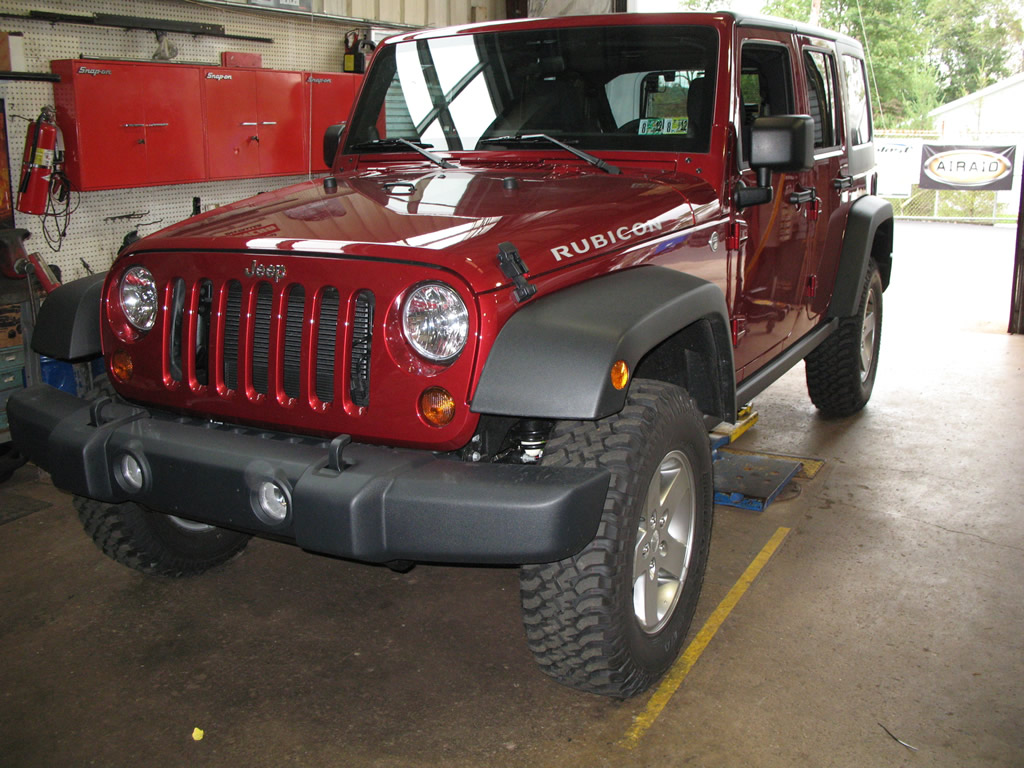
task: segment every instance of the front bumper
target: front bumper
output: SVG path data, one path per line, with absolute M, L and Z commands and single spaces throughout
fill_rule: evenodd
M 547 563 L 577 553 L 595 536 L 610 479 L 607 470 L 463 462 L 424 451 L 355 444 L 332 451 L 329 442 L 276 432 L 268 432 L 167 414 L 109 400 L 90 403 L 48 386 L 35 386 L 12 395 L 7 406 L 12 438 L 20 451 L 51 474 L 54 485 L 70 492 L 109 503 L 135 501 L 160 512 L 294 543 L 308 550 L 371 562 L 402 560 L 491 564 Z M 274 525 L 258 513 L 257 489 L 267 479 L 278 484 L 290 501 L 286 519 Z M 131 454 L 143 469 L 142 488 L 133 492 L 120 473 L 123 455 Z

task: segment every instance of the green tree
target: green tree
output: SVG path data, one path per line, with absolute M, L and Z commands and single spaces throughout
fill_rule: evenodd
M 932 31 L 932 60 L 937 69 L 942 103 L 947 103 L 991 85 L 1011 74 L 1011 54 L 1024 43 L 1024 36 L 1018 0 L 930 0 L 928 28 Z
M 932 36 L 923 20 L 927 15 L 929 0 L 822 0 L 818 25 L 847 34 L 860 40 L 867 50 L 870 82 L 876 125 L 881 128 L 900 127 L 919 127 L 928 111 L 938 105 L 938 90 L 935 66 L 929 55 Z M 777 16 L 803 21 L 810 21 L 811 0 L 767 0 L 764 12 Z

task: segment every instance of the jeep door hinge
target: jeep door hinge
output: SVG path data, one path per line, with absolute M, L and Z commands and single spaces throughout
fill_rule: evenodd
M 533 296 L 537 291 L 537 287 L 526 280 L 525 276 L 529 269 L 513 244 L 509 242 L 499 243 L 498 262 L 504 275 L 515 283 L 516 287 L 512 295 L 518 304 Z
M 738 251 L 743 239 L 741 225 L 739 221 L 734 221 L 729 224 L 726 240 L 726 247 L 728 251 Z
M 734 347 L 738 347 L 740 342 L 747 332 L 747 319 L 743 316 L 734 316 L 731 321 L 732 343 Z
M 812 298 L 816 297 L 818 288 L 818 277 L 815 273 L 808 276 L 806 286 L 806 295 L 808 298 Z

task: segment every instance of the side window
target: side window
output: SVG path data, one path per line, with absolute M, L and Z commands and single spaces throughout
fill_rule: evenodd
M 838 145 L 838 122 L 836 118 L 836 83 L 834 59 L 831 55 L 820 51 L 809 50 L 804 53 L 809 106 L 809 111 L 815 125 L 815 148 L 826 148 Z
M 742 46 L 740 84 L 742 103 L 741 127 L 742 157 L 744 162 L 749 162 L 751 126 L 756 118 L 768 116 L 794 114 L 793 81 L 788 48 L 781 45 L 766 43 L 746 43 Z
M 843 55 L 843 61 L 849 102 L 847 108 L 851 134 L 850 139 L 853 146 L 868 144 L 872 138 L 871 114 L 869 107 L 865 68 L 863 60 L 849 55 Z

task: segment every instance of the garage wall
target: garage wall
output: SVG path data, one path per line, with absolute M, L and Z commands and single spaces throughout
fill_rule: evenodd
M 261 53 L 264 67 L 295 70 L 342 71 L 343 35 L 351 27 L 341 22 L 305 15 L 276 13 L 236 7 L 228 2 L 216 5 L 155 0 L 48 0 L 44 10 L 78 15 L 104 13 L 224 25 L 226 33 L 273 38 L 274 44 L 175 34 L 168 36 L 179 49 L 177 61 L 219 64 L 222 50 Z M 41 217 L 16 213 L 16 225 L 33 232 L 26 246 L 61 268 L 65 281 L 86 275 L 83 260 L 97 271 L 108 269 L 126 234 L 135 229 L 143 236 L 191 215 L 194 197 L 199 197 L 205 210 L 308 178 L 301 176 L 80 193 L 59 253 L 51 250 L 44 237 Z M 149 32 L 0 18 L 0 29 L 24 32 L 27 72 L 49 72 L 49 60 L 81 57 L 149 60 L 158 45 L 153 34 Z M 19 178 L 28 120 L 35 120 L 43 106 L 53 104 L 52 84 L 16 81 L 0 81 L 0 98 L 5 101 L 13 184 Z M 470 21 L 473 0 L 313 0 L 321 7 L 325 2 L 347 4 L 356 16 L 379 7 L 395 22 L 424 18 L 431 27 Z M 25 15 L 40 5 L 30 0 L 3 0 L 3 12 Z M 52 232 L 57 229 L 54 220 L 48 220 L 45 227 Z M 504 0 L 487 0 L 503 8 Z

